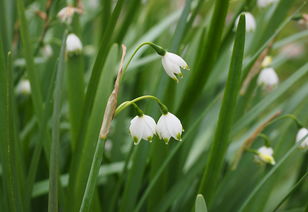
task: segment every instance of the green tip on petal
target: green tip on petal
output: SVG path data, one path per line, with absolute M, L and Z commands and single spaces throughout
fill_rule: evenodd
M 181 66 L 182 69 L 186 70 L 190 70 L 190 68 L 187 64 L 187 66 Z
M 176 136 L 176 138 L 178 141 L 182 141 L 181 134 L 179 132 Z
M 177 74 L 178 77 L 183 78 L 183 74 L 181 72 Z
M 135 145 L 137 145 L 139 143 L 139 139 L 135 136 L 134 135 L 133 140 Z
M 167 138 L 162 139 L 164 140 L 165 144 L 168 144 L 169 143 L 169 139 Z
M 175 77 L 171 79 L 175 80 L 177 83 L 179 83 L 179 80 Z
M 151 144 L 153 137 L 149 136 L 147 139 Z

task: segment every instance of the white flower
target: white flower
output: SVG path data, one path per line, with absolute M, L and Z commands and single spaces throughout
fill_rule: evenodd
M 25 95 L 29 95 L 31 92 L 31 88 L 29 80 L 23 79 L 18 83 L 18 84 L 16 88 L 16 93 L 18 94 Z
M 279 79 L 274 69 L 272 68 L 266 68 L 262 70 L 261 71 L 258 78 L 258 83 L 259 85 L 263 85 L 267 88 L 271 89 L 279 84 Z
M 139 143 L 141 139 L 143 139 L 151 142 L 154 135 L 155 135 L 156 129 L 156 125 L 155 120 L 151 117 L 147 115 L 143 115 L 141 116 L 137 116 L 132 119 L 130 123 L 130 128 L 129 126 L 130 133 L 133 138 L 134 142 L 135 145 Z
M 58 14 L 57 15 L 60 20 L 64 23 L 70 24 L 72 21 L 72 20 L 74 13 L 82 14 L 82 10 L 81 9 L 70 6 L 68 6 L 63 8 L 58 12 Z
M 275 161 L 273 157 L 273 149 L 269 147 L 263 146 L 261 147 L 257 150 L 257 155 L 255 157 L 256 161 L 262 164 L 269 163 L 267 164 L 275 165 Z
M 256 27 L 256 22 L 254 17 L 251 13 L 247 12 L 242 13 L 245 15 L 246 25 L 246 32 L 251 32 L 255 31 Z M 239 20 L 240 16 L 238 16 L 235 22 L 235 27 L 236 25 L 235 29 L 236 28 L 239 22 Z
M 279 1 L 280 0 L 258 0 L 257 3 L 259 8 L 264 8 L 270 5 Z
M 181 68 L 187 70 L 189 70 L 189 67 L 185 61 L 179 56 L 173 53 L 168 52 L 167 51 L 163 57 L 162 55 L 162 64 L 168 76 L 177 81 L 178 81 L 177 76 L 182 77 Z
M 53 51 L 52 47 L 48 44 L 44 46 L 41 51 L 42 55 L 46 58 L 48 58 L 52 56 L 53 52 Z
M 167 114 L 163 114 L 160 118 L 157 123 L 156 129 L 157 135 L 158 133 L 159 138 L 164 140 L 166 144 L 168 143 L 170 138 L 172 137 L 175 139 L 180 141 L 181 139 L 181 135 L 183 131 L 183 129 L 182 125 L 180 121 L 176 116 L 169 112 Z
M 66 41 L 66 51 L 69 53 L 80 53 L 82 50 L 82 44 L 80 40 L 75 34 L 72 33 L 68 35 Z
M 300 139 L 302 139 L 307 135 L 308 135 L 308 129 L 304 128 L 301 128 L 298 132 L 296 136 L 296 142 L 298 142 L 302 140 Z M 300 148 L 303 149 L 308 149 L 308 136 L 307 136 L 304 141 L 302 141 L 301 145 L 300 143 Z

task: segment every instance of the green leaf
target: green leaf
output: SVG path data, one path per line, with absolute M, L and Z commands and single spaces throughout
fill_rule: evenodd
M 232 57 L 227 81 L 226 85 L 222 104 L 217 125 L 213 142 L 210 149 L 208 161 L 204 171 L 200 186 L 199 191 L 207 195 L 208 201 L 210 202 L 216 189 L 218 180 L 220 178 L 223 164 L 225 156 L 229 143 L 229 135 L 231 131 L 237 99 L 241 77 L 241 73 L 244 50 L 245 38 L 245 16 L 241 15 L 236 34 Z
M 18 175 L 18 156 L 16 150 L 17 140 L 15 134 L 14 112 L 13 97 L 13 81 L 12 74 L 11 57 L 11 53 L 9 53 L 9 57 L 7 63 L 3 53 L 2 39 L 0 42 L 0 106 L 0 146 L 1 151 L 0 158 L 2 166 L 3 172 L 3 176 L 2 180 L 3 184 L 3 188 L 5 191 L 6 197 L 4 201 L 8 201 L 9 210 L 14 212 L 23 211 L 24 207 L 22 199 L 22 195 L 20 181 L 18 178 L 23 176 Z
M 59 179 L 60 146 L 60 129 L 61 107 L 61 102 L 63 86 L 65 67 L 64 59 L 65 57 L 65 47 L 67 34 L 65 31 L 63 38 L 61 49 L 58 61 L 58 65 L 56 73 L 56 83 L 53 95 L 54 101 L 52 120 L 52 139 L 50 161 L 50 169 L 49 174 L 50 178 L 49 185 L 49 192 L 48 211 L 51 212 L 58 211 L 59 206 L 58 193 L 59 184 L 58 177 Z
M 103 119 L 104 111 L 109 95 L 112 90 L 112 85 L 113 79 L 115 75 L 115 68 L 118 61 L 117 58 L 117 45 L 114 45 L 110 51 L 104 69 L 103 73 L 100 78 L 98 87 L 98 91 L 95 98 L 94 105 L 91 115 L 89 118 L 88 125 L 82 130 L 85 131 L 85 141 L 77 146 L 76 153 L 73 155 L 71 168 L 70 172 L 69 191 L 72 194 L 69 196 L 69 200 L 77 203 L 70 206 L 73 207 L 72 211 L 78 211 L 80 206 L 86 185 L 87 181 L 88 175 L 93 158 L 97 141 L 97 137 L 99 133 L 100 127 Z
M 198 194 L 196 198 L 195 205 L 195 212 L 207 212 L 206 202 L 205 201 L 202 194 Z

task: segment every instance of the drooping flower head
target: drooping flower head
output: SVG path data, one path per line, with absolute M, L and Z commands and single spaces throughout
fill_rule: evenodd
M 270 147 L 263 146 L 261 147 L 257 150 L 257 156 L 256 154 L 255 159 L 258 163 L 264 164 L 268 163 L 267 164 L 275 165 L 275 161 L 273 157 L 273 149 Z
M 245 15 L 246 25 L 246 32 L 251 32 L 255 31 L 256 27 L 256 22 L 254 17 L 251 13 L 247 12 L 242 13 Z M 235 22 L 235 26 L 236 26 L 235 28 L 237 28 L 237 26 L 238 25 L 240 16 L 238 16 Z
M 279 81 L 279 79 L 274 69 L 272 68 L 264 68 L 260 73 L 258 79 L 258 84 L 264 86 L 269 90 L 270 90 L 274 87 L 278 85 Z
M 22 95 L 29 95 L 31 92 L 31 88 L 29 80 L 25 79 L 22 79 L 18 84 L 16 88 L 16 93 Z
M 167 52 L 162 57 L 162 64 L 167 75 L 171 77 L 173 79 L 177 81 L 178 81 L 178 78 L 176 77 L 183 77 L 183 75 L 181 72 L 181 68 L 187 70 L 189 70 L 189 67 L 185 61 L 179 56 L 173 53 Z
M 164 140 L 166 144 L 168 143 L 171 137 L 172 137 L 176 140 L 180 141 L 183 130 L 183 129 L 182 125 L 180 121 L 176 116 L 169 112 L 167 113 L 162 115 L 158 121 L 157 124 L 156 129 L 157 135 L 158 133 L 159 138 Z
M 82 44 L 80 40 L 75 34 L 71 33 L 67 36 L 66 43 L 66 52 L 69 54 L 79 54 L 82 50 Z
M 308 135 L 308 129 L 304 128 L 301 128 L 298 132 L 296 136 L 296 142 L 300 142 L 306 135 Z M 300 145 L 300 148 L 306 150 L 308 149 L 308 136 L 304 139 Z
M 155 120 L 151 117 L 147 115 L 141 115 L 133 118 L 130 123 L 130 128 L 129 126 L 130 133 L 133 138 L 134 142 L 135 145 L 139 143 L 141 139 L 143 139 L 151 142 L 154 135 L 155 135 L 156 129 L 156 125 Z

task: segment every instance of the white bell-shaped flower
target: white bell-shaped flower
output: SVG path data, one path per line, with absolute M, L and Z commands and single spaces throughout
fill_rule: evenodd
M 258 0 L 257 3 L 258 7 L 260 8 L 264 8 L 270 6 L 270 5 L 275 3 L 279 1 L 280 0 Z
M 270 147 L 263 146 L 261 147 L 257 150 L 257 155 L 255 156 L 255 160 L 259 163 L 264 164 L 269 163 L 267 164 L 275 165 L 275 161 L 273 157 L 273 149 Z
M 277 74 L 273 68 L 264 68 L 260 73 L 257 81 L 259 85 L 262 85 L 266 87 L 267 88 L 271 89 L 276 86 L 277 86 L 279 82 L 279 78 L 278 78 Z
M 183 129 L 182 125 L 180 121 L 176 116 L 169 112 L 167 114 L 163 114 L 160 118 L 157 123 L 156 129 L 157 135 L 158 133 L 159 138 L 164 140 L 166 144 L 168 143 L 170 138 L 172 137 L 177 140 L 180 141 L 181 141 L 181 135 L 183 131 Z
M 296 136 L 296 142 L 302 141 L 300 140 L 302 139 L 307 135 L 308 135 L 308 130 L 308 129 L 304 128 L 301 128 L 298 132 Z M 300 148 L 305 150 L 308 149 L 308 136 L 307 136 L 304 140 L 304 141 L 301 142 L 300 147 Z
M 154 135 L 155 135 L 156 129 L 156 125 L 155 120 L 151 117 L 147 115 L 143 115 L 141 116 L 137 116 L 132 119 L 130 123 L 130 128 L 129 126 L 130 133 L 133 138 L 134 142 L 135 145 L 139 143 L 141 139 L 143 139 L 151 142 Z
M 254 17 L 251 13 L 247 12 L 242 13 L 245 15 L 246 25 L 246 32 L 251 32 L 255 31 L 256 27 L 256 22 Z M 237 26 L 238 25 L 240 16 L 238 16 L 235 22 L 235 26 L 236 26 L 235 28 L 237 28 Z
M 22 95 L 29 95 L 31 92 L 31 88 L 29 80 L 25 79 L 22 79 L 18 84 L 16 88 L 16 93 Z
M 71 33 L 67 36 L 66 43 L 66 52 L 69 54 L 74 54 L 78 53 L 77 54 L 81 52 L 82 50 L 82 44 L 80 40 L 75 34 Z
M 177 75 L 178 76 L 182 78 L 183 76 L 181 72 L 181 68 L 187 70 L 189 70 L 189 67 L 185 61 L 179 56 L 173 53 L 168 52 L 167 51 L 163 57 L 162 55 L 162 64 L 168 76 L 177 81 L 178 81 Z
M 71 24 L 73 16 L 76 13 L 81 14 L 82 12 L 83 11 L 79 8 L 77 8 L 70 6 L 68 6 L 63 8 L 58 12 L 57 16 L 61 21 L 61 22 L 69 24 Z

